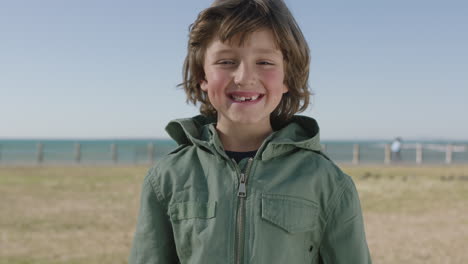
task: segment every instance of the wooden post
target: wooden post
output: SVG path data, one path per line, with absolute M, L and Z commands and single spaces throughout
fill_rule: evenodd
M 445 163 L 448 164 L 452 164 L 453 152 L 453 148 L 452 144 L 448 144 L 446 147 L 446 154 Z
M 385 147 L 385 154 L 384 163 L 386 164 L 390 164 L 391 162 L 391 153 L 390 144 L 386 144 Z
M 149 142 L 151 143 L 148 143 L 147 149 L 148 159 L 149 163 L 152 164 L 154 160 L 154 152 L 155 148 L 153 143 Z
M 112 161 L 115 163 L 117 163 L 118 159 L 117 150 L 117 145 L 114 143 L 112 143 L 111 146 L 111 153 Z
M 37 152 L 36 159 L 37 163 L 42 163 L 43 161 L 43 144 L 39 142 L 37 145 Z
M 81 144 L 77 143 L 75 145 L 75 162 L 80 163 L 81 161 Z
M 416 163 L 418 164 L 422 164 L 423 160 L 423 149 L 422 144 L 418 143 L 416 146 Z
M 136 164 L 138 163 L 138 158 L 139 154 L 138 156 L 139 151 L 137 146 L 135 146 L 134 149 L 133 159 L 133 163 Z
M 353 149 L 353 158 L 352 163 L 356 165 L 359 164 L 360 160 L 360 148 L 359 144 L 354 144 Z

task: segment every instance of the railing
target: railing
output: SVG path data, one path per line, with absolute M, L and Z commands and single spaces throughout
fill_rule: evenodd
M 117 142 L 101 143 L 86 142 L 78 143 L 66 143 L 42 142 L 30 143 L 26 146 L 12 147 L 6 148 L 0 144 L 0 164 L 6 165 L 15 164 L 138 164 L 152 164 L 171 150 L 177 145 L 173 142 L 165 141 L 162 143 L 146 142 L 139 142 L 138 144 Z M 362 143 L 358 144 L 333 142 L 322 145 L 324 153 L 337 163 L 348 163 L 356 165 L 363 164 L 449 164 L 468 163 L 468 144 L 425 144 L 419 143 L 405 144 L 401 152 L 401 160 L 393 159 L 389 144 L 369 143 Z
M 34 144 L 30 143 L 26 145 L 12 146 L 7 147 L 0 145 L 0 164 L 7 165 L 28 164 L 32 165 L 49 164 L 151 164 L 175 147 L 175 143 L 161 145 L 157 148 L 155 143 L 151 142 L 146 144 L 110 143 L 106 145 L 99 143 L 90 142 L 69 144 L 57 144 L 53 142 L 38 142 Z
M 392 154 L 390 144 L 377 144 L 378 148 L 374 143 L 374 148 L 372 149 L 369 144 L 353 144 L 349 152 L 344 152 L 342 147 L 338 150 L 330 148 L 327 144 L 322 144 L 322 150 L 335 161 L 350 163 L 356 165 L 363 163 L 405 164 L 427 164 L 442 163 L 446 164 L 463 163 L 468 163 L 468 145 L 440 144 L 430 144 L 412 143 L 404 146 L 400 153 L 405 158 L 396 159 Z

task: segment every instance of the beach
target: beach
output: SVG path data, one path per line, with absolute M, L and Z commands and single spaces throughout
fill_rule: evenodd
M 141 183 L 147 171 L 147 166 L 110 166 L 0 166 L 0 212 L 0 264 L 39 263 L 49 264 L 62 263 L 126 263 L 134 231 L 138 209 Z M 368 243 L 374 263 L 381 264 L 408 263 L 417 264 L 466 263 L 468 259 L 466 248 L 468 241 L 468 215 L 467 211 L 468 191 L 468 165 L 445 166 L 441 165 L 416 166 L 412 165 L 396 166 L 373 165 L 369 166 L 344 166 L 343 170 L 353 178 L 359 193 L 365 220 Z

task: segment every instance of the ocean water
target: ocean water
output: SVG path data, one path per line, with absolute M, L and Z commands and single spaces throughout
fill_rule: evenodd
M 150 139 L 126 140 L 120 139 L 118 140 L 0 140 L 0 164 L 77 164 L 149 164 L 160 159 L 177 146 L 173 140 L 159 139 Z M 423 163 L 442 164 L 446 163 L 446 152 L 448 143 L 452 145 L 452 163 L 468 163 L 468 142 L 458 141 L 454 142 L 442 141 L 409 141 L 403 142 L 402 157 L 402 163 L 416 163 L 416 144 L 421 144 L 423 148 Z M 360 163 L 384 163 L 385 157 L 385 145 L 391 141 L 323 141 L 324 152 L 333 160 L 339 163 L 350 163 L 353 159 L 353 149 L 355 144 L 359 144 Z
M 143 140 L 128 140 L 123 140 L 0 140 L 0 164 L 59 163 L 72 163 L 95 164 L 115 163 L 130 164 L 150 163 L 156 161 L 176 147 L 176 143 L 171 140 L 159 140 L 155 139 Z M 42 145 L 42 150 L 39 150 L 39 145 Z M 76 149 L 79 144 L 79 151 Z

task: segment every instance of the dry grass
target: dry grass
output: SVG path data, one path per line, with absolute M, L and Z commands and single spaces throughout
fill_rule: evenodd
M 126 263 L 137 214 L 140 184 L 148 168 L 142 167 L 33 167 L 14 168 L 2 167 L 0 171 L 0 264 L 55 263 Z M 354 178 L 359 191 L 363 208 L 369 245 L 374 262 L 380 264 L 409 263 L 413 264 L 468 263 L 468 252 L 465 248 L 468 243 L 468 167 L 377 167 L 345 167 L 344 170 Z
M 146 168 L 133 168 L 118 167 L 110 168 L 88 167 L 46 168 L 0 168 L 0 192 L 3 196 L 0 200 L 0 209 L 2 216 L 0 220 L 0 264 L 39 263 L 125 263 L 133 234 L 136 218 L 141 181 L 146 173 Z
M 354 178 L 360 194 L 366 225 L 367 237 L 374 263 L 381 264 L 393 263 L 430 264 L 457 264 L 468 263 L 468 254 L 466 247 L 468 240 L 468 167 L 349 167 L 344 170 Z

